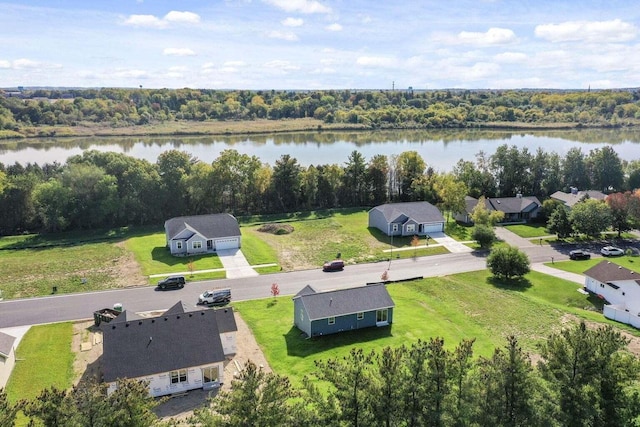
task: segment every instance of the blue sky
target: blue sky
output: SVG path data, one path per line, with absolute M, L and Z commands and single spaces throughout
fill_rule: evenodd
M 212 0 L 208 1 L 124 0 L 28 0 L 0 2 L 0 87 L 33 86 L 114 87 L 246 89 L 384 89 L 397 88 L 432 89 L 447 88 L 492 89 L 523 88 L 596 89 L 640 86 L 640 7 L 637 0 L 554 0 Z

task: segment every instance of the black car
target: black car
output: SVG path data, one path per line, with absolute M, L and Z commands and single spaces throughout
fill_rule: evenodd
M 179 289 L 183 288 L 186 282 L 184 276 L 170 276 L 158 282 L 158 288 L 161 290 L 175 289 Z
M 344 269 L 344 261 L 340 260 L 336 260 L 332 261 L 328 261 L 323 264 L 323 271 L 327 272 L 330 271 L 340 271 Z
M 573 250 L 569 252 L 570 258 L 570 259 L 575 260 L 587 260 L 591 258 L 591 254 L 582 250 Z

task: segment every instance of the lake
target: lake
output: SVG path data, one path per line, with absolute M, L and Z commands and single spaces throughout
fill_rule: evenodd
M 224 150 L 233 149 L 242 154 L 255 155 L 262 161 L 272 165 L 284 154 L 288 154 L 304 166 L 324 164 L 334 164 L 343 165 L 352 151 L 357 150 L 368 160 L 377 154 L 396 155 L 406 151 L 417 151 L 431 168 L 443 172 L 450 171 L 460 159 L 475 161 L 476 154 L 482 151 L 487 155 L 493 154 L 498 146 L 505 144 L 520 148 L 527 147 L 533 154 L 539 147 L 548 152 L 555 152 L 563 157 L 571 147 L 579 147 L 586 155 L 593 149 L 610 145 L 623 160 L 640 160 L 640 130 L 564 130 L 556 131 L 460 130 L 440 130 L 436 131 L 413 131 L 307 132 L 244 136 L 114 137 L 25 139 L 0 142 L 0 162 L 7 165 L 17 162 L 24 165 L 28 163 L 65 163 L 68 157 L 79 154 L 86 150 L 111 151 L 154 162 L 162 152 L 172 149 L 184 151 L 201 160 L 210 163 Z

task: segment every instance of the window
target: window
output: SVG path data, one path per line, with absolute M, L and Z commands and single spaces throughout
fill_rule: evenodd
M 187 370 L 185 369 L 180 369 L 182 370 L 172 371 L 170 372 L 171 382 L 171 384 L 176 384 L 180 383 L 187 382 Z
M 193 244 L 193 249 L 201 249 L 202 247 L 202 242 L 200 241 L 194 241 Z
M 364 318 L 364 312 L 361 312 L 357 313 L 357 320 L 363 320 Z
M 407 227 L 407 232 L 415 232 L 415 224 L 408 224 Z
M 176 248 L 178 249 L 182 249 L 182 243 L 181 241 L 177 241 L 176 244 Z
M 393 232 L 397 232 L 398 230 L 398 224 L 394 223 L 393 225 L 392 223 L 392 230 Z
M 384 323 L 388 321 L 388 311 L 387 309 L 383 309 L 381 310 L 377 310 L 376 315 L 376 322 L 379 323 Z
M 203 379 L 203 383 L 208 383 L 217 382 L 219 377 L 219 374 L 218 367 L 214 366 L 210 366 L 212 367 L 208 367 L 202 368 Z
M 330 325 L 334 325 L 335 323 L 335 317 L 329 317 L 328 320 L 328 324 Z

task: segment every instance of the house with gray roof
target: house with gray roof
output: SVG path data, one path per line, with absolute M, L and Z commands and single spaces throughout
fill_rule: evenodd
M 103 353 L 101 363 L 104 382 L 108 384 L 108 392 L 116 390 L 118 379 L 126 378 L 148 381 L 150 395 L 155 397 L 188 391 L 194 389 L 209 389 L 219 387 L 223 380 L 224 363 L 227 357 L 235 352 L 235 334 L 237 330 L 232 307 L 216 310 L 194 307 L 178 302 L 158 317 L 146 318 L 136 318 L 126 315 L 126 311 L 110 322 L 101 324 L 103 339 Z
M 445 220 L 438 208 L 427 202 L 423 201 L 419 202 L 391 203 L 374 207 L 368 213 L 368 226 L 376 228 L 382 231 L 386 236 L 414 236 L 412 235 L 424 236 L 432 233 L 443 232 Z
M 596 295 L 606 301 L 603 311 L 604 316 L 613 320 L 640 328 L 640 274 L 609 261 L 604 260 L 584 272 L 585 278 L 585 289 Z
M 371 327 L 378 327 L 391 325 L 393 318 L 393 309 L 395 305 L 384 284 L 376 284 L 359 287 L 322 292 L 318 292 L 309 285 L 305 287 L 293 297 L 294 305 L 294 323 L 296 327 L 305 333 L 307 337 L 314 337 Z
M 557 191 L 550 195 L 551 199 L 559 201 L 563 203 L 565 207 L 571 209 L 575 204 L 588 198 L 598 200 L 606 200 L 607 195 L 597 190 L 579 190 L 575 187 L 571 187 L 569 193 L 561 191 Z
M 0 331 L 0 389 L 7 385 L 6 384 L 15 365 L 15 351 L 14 346 L 16 339 L 15 337 Z
M 527 222 L 536 218 L 542 205 L 536 196 L 517 196 L 511 197 L 485 198 L 485 206 L 488 211 L 501 211 L 505 214 L 502 222 Z M 472 223 L 471 215 L 480 200 L 469 196 L 465 196 L 465 211 L 454 214 L 454 218 L 458 221 L 466 223 Z
M 226 249 L 237 249 L 241 247 L 241 235 L 237 219 L 231 215 L 226 213 L 177 217 L 167 220 L 164 225 L 167 245 L 172 255 L 186 255 L 199 254 Z

